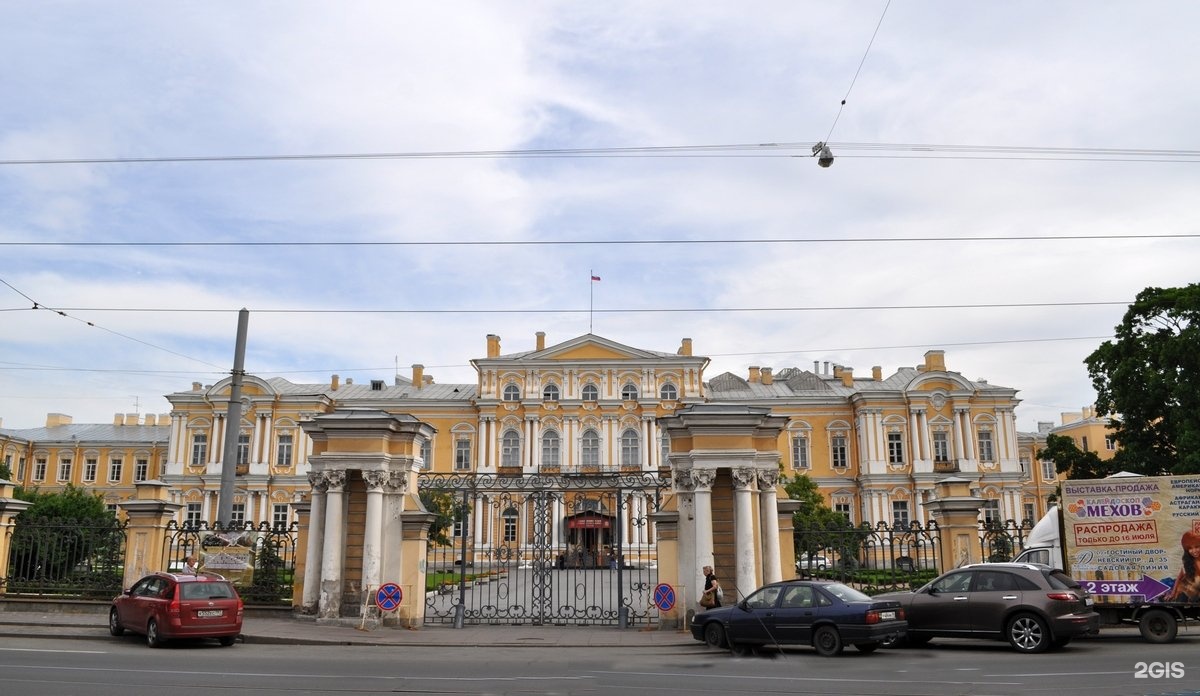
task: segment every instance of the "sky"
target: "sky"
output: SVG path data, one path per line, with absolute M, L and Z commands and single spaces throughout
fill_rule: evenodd
M 1196 283 L 1200 248 L 1195 212 L 1200 173 L 1196 121 L 1200 108 L 1200 5 L 1192 2 L 904 1 L 374 2 L 74 2 L 0 3 L 0 158 L 0 417 L 4 428 L 40 428 L 49 413 L 69 414 L 76 423 L 108 423 L 116 413 L 168 413 L 166 394 L 218 381 L 232 370 L 238 309 L 250 310 L 245 367 L 252 374 L 304 383 L 408 377 L 415 362 L 438 382 L 474 383 L 470 359 L 486 356 L 486 334 L 500 335 L 502 353 L 532 350 L 539 330 L 549 346 L 591 332 L 636 348 L 674 353 L 686 336 L 711 362 L 706 375 L 827 362 L 854 367 L 856 376 L 921 364 L 927 350 L 945 350 L 948 369 L 1018 391 L 1017 428 L 1027 432 L 1095 402 L 1084 359 L 1108 337 L 1140 290 Z M 835 162 L 823 169 L 810 154 L 816 142 L 829 142 Z

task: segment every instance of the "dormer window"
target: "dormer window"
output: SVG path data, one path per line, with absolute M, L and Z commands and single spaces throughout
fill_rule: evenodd
M 599 391 L 596 385 L 589 383 L 584 386 L 582 390 L 582 400 L 592 402 L 598 401 L 599 395 Z
M 508 384 L 503 391 L 503 400 L 509 402 L 515 402 L 520 400 L 520 390 L 518 386 L 514 384 Z

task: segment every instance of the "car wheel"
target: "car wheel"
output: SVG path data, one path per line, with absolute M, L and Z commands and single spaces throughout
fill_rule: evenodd
M 234 645 L 237 636 L 223 636 L 218 639 L 221 646 L 228 647 Z
M 723 649 L 729 647 L 726 641 L 725 632 L 722 626 L 716 621 L 712 621 L 705 626 L 704 633 L 705 641 L 707 645 L 714 648 Z
M 1174 616 L 1165 610 L 1155 609 L 1145 613 L 1139 620 L 1139 630 L 1144 640 L 1153 643 L 1169 643 L 1175 640 L 1177 634 L 1178 626 Z
M 1028 653 L 1040 653 L 1046 651 L 1050 645 L 1050 637 L 1045 622 L 1035 615 L 1026 613 L 1019 614 L 1009 621 L 1006 631 L 1006 635 L 1011 646 L 1019 652 Z
M 109 622 L 109 631 L 112 636 L 121 636 L 126 632 L 120 622 L 119 615 L 117 609 L 114 607 L 110 609 Z
M 155 619 L 150 619 L 147 625 L 146 636 L 147 645 L 152 648 L 163 648 L 164 642 L 159 633 L 157 622 Z
M 813 645 L 819 655 L 830 657 L 839 655 L 843 649 L 843 644 L 839 633 L 836 628 L 826 625 L 818 628 L 814 634 L 813 641 Z
M 882 645 L 878 642 L 870 642 L 868 643 L 861 643 L 855 644 L 855 648 L 861 653 L 868 654 L 877 650 Z

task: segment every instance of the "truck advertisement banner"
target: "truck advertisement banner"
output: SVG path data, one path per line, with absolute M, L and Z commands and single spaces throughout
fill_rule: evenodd
M 1200 601 L 1200 597 L 1190 597 L 1189 578 L 1194 580 L 1200 555 L 1200 475 L 1163 477 L 1117 477 L 1100 480 L 1066 480 L 1062 485 L 1063 521 L 1070 572 L 1099 602 L 1168 601 Z

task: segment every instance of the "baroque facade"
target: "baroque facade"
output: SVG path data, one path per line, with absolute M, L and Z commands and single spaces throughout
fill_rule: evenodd
M 411 417 L 431 427 L 433 434 L 419 439 L 416 467 L 432 473 L 556 474 L 666 471 L 671 445 L 660 424 L 688 406 L 704 404 L 761 408 L 784 421 L 773 444 L 783 476 L 807 475 L 816 481 L 829 504 L 857 523 L 927 522 L 936 481 L 952 476 L 968 480 L 990 516 L 1021 521 L 1041 514 L 1057 480 L 1034 463 L 1045 434 L 1018 433 L 1013 422 L 1018 390 L 967 378 L 949 369 L 943 350 L 929 350 L 920 364 L 885 374 L 880 366 L 858 376 L 851 367 L 814 363 L 811 369 L 751 367 L 746 375 L 705 375 L 710 359 L 693 354 L 691 340 L 685 338 L 674 352 L 644 351 L 589 333 L 549 347 L 540 331 L 528 351 L 503 353 L 499 336 L 488 335 L 484 356 L 471 361 L 478 377 L 474 384 L 439 384 L 417 364 L 410 376 L 356 383 L 334 376 L 326 383 L 304 384 L 247 376 L 242 383 L 242 416 L 239 425 L 234 520 L 288 525 L 296 518 L 291 506 L 308 496 L 312 439 L 303 424 L 341 409 L 365 408 Z M 74 425 L 68 417 L 52 415 L 44 429 L 0 430 L 0 460 L 8 465 L 17 484 L 51 490 L 69 483 L 100 491 L 112 505 L 132 496 L 135 481 L 157 478 L 169 484 L 180 521 L 213 521 L 217 510 L 230 379 L 166 395 L 173 408 L 169 416 L 119 416 L 111 426 Z M 596 550 L 613 540 L 582 508 L 562 512 L 562 541 Z M 517 509 L 515 519 L 487 519 L 482 509 L 466 533 L 479 542 L 495 527 L 502 536 L 525 529 Z

